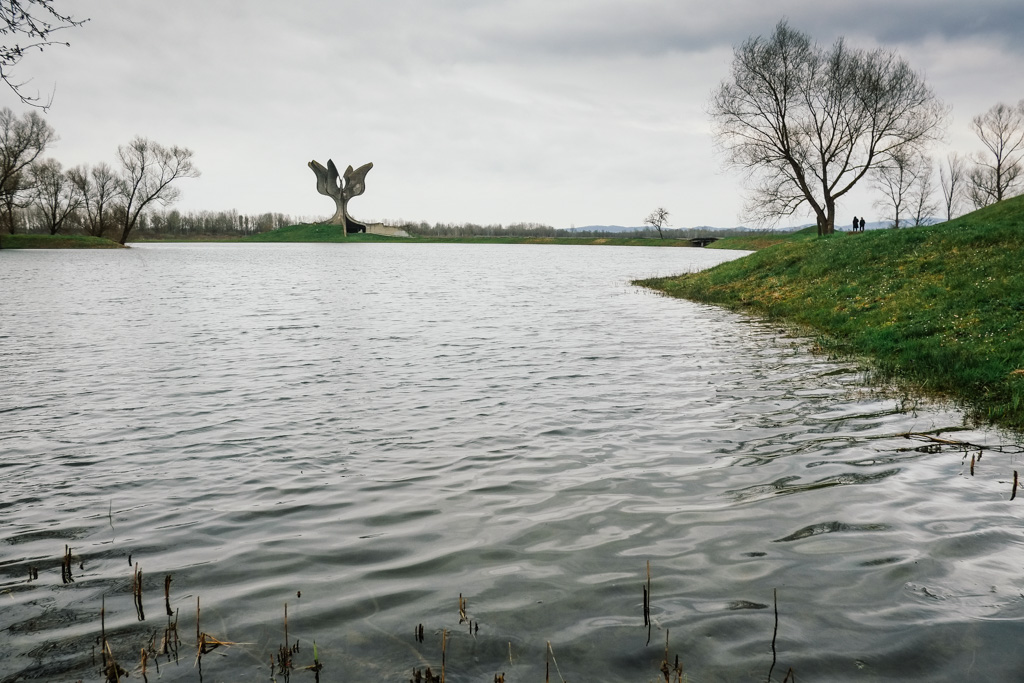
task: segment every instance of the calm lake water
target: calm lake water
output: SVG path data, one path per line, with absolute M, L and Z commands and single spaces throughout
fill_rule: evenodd
M 158 657 L 161 681 L 267 681 L 287 625 L 296 667 L 312 664 L 315 640 L 325 681 L 408 681 L 414 667 L 441 670 L 443 630 L 447 681 L 542 681 L 550 642 L 552 681 L 658 681 L 667 636 L 690 681 L 765 681 L 769 675 L 777 598 L 776 681 L 791 667 L 800 681 L 1019 680 L 1024 667 L 1024 499 L 1009 501 L 1017 455 L 996 450 L 1012 437 L 964 427 L 960 413 L 870 391 L 855 365 L 819 357 L 776 325 L 634 288 L 630 279 L 703 268 L 738 254 L 712 250 L 512 245 L 187 245 L 138 245 L 129 251 L 0 251 L 0 680 L 100 681 L 101 605 L 113 655 L 140 681 L 140 649 L 158 646 L 167 624 L 163 577 L 171 575 L 169 606 L 178 613 L 179 658 Z M 911 431 L 989 446 L 970 474 L 971 451 L 904 438 Z M 196 598 L 201 631 L 232 643 L 196 660 Z M 143 572 L 142 621 L 132 598 L 134 564 Z M 650 645 L 642 607 L 650 562 Z M 62 583 L 61 558 L 70 545 L 73 583 Z M 459 623 L 459 595 L 475 628 Z M 292 680 L 313 681 L 313 672 L 295 670 Z

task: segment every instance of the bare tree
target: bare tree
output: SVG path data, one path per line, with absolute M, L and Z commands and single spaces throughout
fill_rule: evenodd
M 755 186 L 747 211 L 753 219 L 774 220 L 793 214 L 806 204 L 815 216 L 819 235 L 834 233 L 837 200 L 851 190 L 870 170 L 907 147 L 916 146 L 938 135 L 945 121 L 946 110 L 921 77 L 896 53 L 879 49 L 869 52 L 848 47 L 842 38 L 827 50 L 811 42 L 810 37 L 781 21 L 770 38 L 752 37 L 735 49 L 731 76 L 714 92 L 709 109 L 717 140 L 733 165 L 745 170 Z
M 49 145 L 57 139 L 54 129 L 35 111 L 28 112 L 20 117 L 14 114 L 9 107 L 0 108 L 0 206 L 2 210 L 4 226 L 12 235 L 16 229 L 14 209 L 21 205 L 20 201 L 30 188 L 29 166 L 35 162 Z
M 664 239 L 662 231 L 668 220 L 669 213 L 664 207 L 659 207 L 645 218 L 645 223 L 657 229 L 659 236 L 659 238 Z
M 935 216 L 940 211 L 940 207 L 935 198 L 935 189 L 933 163 L 929 157 L 922 156 L 919 161 L 919 172 L 916 179 L 911 185 L 908 204 L 909 216 L 913 226 L 919 226 L 931 224 Z
M 82 195 L 67 173 L 63 171 L 60 162 L 54 159 L 46 159 L 30 166 L 30 172 L 32 179 L 32 199 L 40 214 L 43 225 L 51 235 L 55 235 L 60 231 L 68 217 L 81 205 Z
M 975 206 L 979 208 L 1013 195 L 1016 191 L 1024 170 L 1024 99 L 1013 107 L 1001 103 L 994 105 L 987 113 L 975 117 L 972 121 L 972 128 L 989 153 L 975 155 L 976 166 L 970 170 L 968 193 Z
M 3 43 L 0 47 L 0 77 L 23 103 L 47 109 L 52 102 L 52 94 L 44 103 L 39 94 L 28 95 L 24 89 L 28 81 L 14 81 L 12 72 L 27 52 L 40 51 L 53 45 L 70 45 L 64 42 L 54 40 L 53 34 L 63 29 L 81 26 L 86 20 L 76 20 L 70 15 L 59 12 L 55 9 L 53 0 L 0 0 L 0 34 L 3 38 Z
M 193 152 L 186 148 L 174 146 L 168 148 L 142 137 L 136 137 L 127 145 L 118 147 L 118 156 L 122 169 L 119 187 L 122 214 L 122 230 L 119 242 L 125 244 L 145 208 L 154 203 L 166 206 L 178 199 L 180 192 L 172 183 L 179 178 L 195 178 L 201 174 L 192 161 Z
M 82 205 L 85 210 L 85 222 L 90 236 L 101 237 L 111 227 L 115 219 L 113 215 L 113 205 L 118 196 L 119 179 L 116 173 L 108 164 L 102 162 L 93 168 L 83 165 L 69 170 L 68 175 L 72 182 L 77 188 L 82 197 Z
M 959 215 L 959 207 L 962 201 L 965 189 L 964 185 L 967 180 L 967 173 L 965 159 L 954 152 L 947 155 L 945 167 L 940 165 L 940 182 L 944 199 L 944 206 L 946 210 L 947 221 L 953 219 L 954 214 Z
M 901 226 L 901 222 L 908 212 L 911 204 L 912 188 L 918 180 L 923 164 L 920 156 L 911 150 L 901 150 L 892 155 L 885 163 L 877 166 L 873 172 L 874 183 L 884 197 L 874 204 L 880 209 L 887 212 L 883 217 L 891 221 L 890 227 L 898 230 Z

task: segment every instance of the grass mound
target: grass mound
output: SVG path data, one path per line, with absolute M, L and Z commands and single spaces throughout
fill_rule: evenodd
M 848 355 L 870 357 L 883 377 L 906 380 L 928 393 L 953 398 L 976 417 L 1018 430 L 1024 430 L 1024 267 L 1024 196 L 1010 199 L 943 224 L 900 230 L 883 230 L 818 238 L 792 239 L 703 272 L 635 282 L 671 295 L 748 311 L 809 327 L 820 334 L 823 347 Z
M 381 242 L 408 241 L 409 238 L 393 237 L 362 233 L 344 235 L 340 226 L 321 224 L 300 224 L 280 228 L 276 230 L 244 237 L 238 241 L 245 242 Z

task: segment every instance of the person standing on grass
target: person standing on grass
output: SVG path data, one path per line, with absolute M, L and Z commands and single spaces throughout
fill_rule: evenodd
M 857 232 L 859 223 L 858 221 L 858 217 L 854 216 L 853 219 L 853 232 Z
M 859 231 L 862 232 L 866 229 L 865 228 L 866 223 L 864 217 L 861 217 L 859 221 Z

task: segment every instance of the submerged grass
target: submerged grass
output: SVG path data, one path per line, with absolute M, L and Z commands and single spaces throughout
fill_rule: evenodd
M 846 355 L 868 357 L 883 379 L 903 380 L 926 393 L 954 399 L 974 417 L 1016 430 L 1024 430 L 1024 263 L 1024 196 L 1010 199 L 943 224 L 909 229 L 790 239 L 747 256 L 697 273 L 634 282 L 675 296 L 729 307 L 795 323 L 815 331 L 823 348 Z

